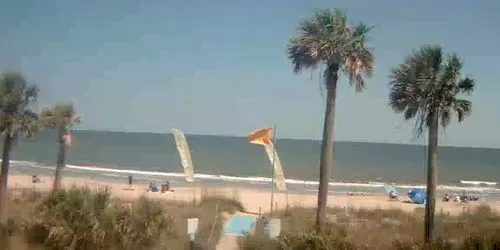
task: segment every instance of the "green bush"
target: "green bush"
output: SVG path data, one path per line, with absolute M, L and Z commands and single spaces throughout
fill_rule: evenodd
M 348 239 L 345 230 L 337 229 L 330 225 L 325 225 L 325 228 L 320 234 L 311 229 L 305 232 L 299 233 L 290 233 L 284 232 L 275 240 L 267 238 L 261 234 L 254 236 L 248 236 L 241 241 L 241 248 L 245 250 L 267 249 L 269 250 L 273 249 L 280 250 L 301 250 L 305 249 L 318 250 L 353 250 L 358 248 Z
M 308 232 L 300 234 L 283 234 L 279 237 L 280 249 L 300 250 L 301 249 L 330 250 L 352 250 L 357 249 L 355 245 L 347 238 L 346 231 L 341 229 L 335 229 L 335 227 L 329 225 L 325 225 L 323 232 L 319 233 L 313 230 L 309 230 Z
M 500 249 L 500 229 L 497 229 L 498 231 L 491 235 L 479 235 L 469 236 L 462 244 L 461 249 L 465 250 L 488 249 Z
M 393 249 L 398 250 L 451 250 L 456 249 L 456 246 L 455 246 L 450 242 L 446 240 L 441 239 L 437 239 L 431 246 L 427 246 L 422 243 L 423 242 L 409 241 L 405 242 L 399 241 L 395 241 L 393 244 Z
M 122 249 L 141 249 L 155 245 L 155 243 L 159 241 L 159 238 L 166 236 L 177 237 L 176 234 L 172 218 L 166 214 L 163 208 L 159 202 L 149 200 L 145 198 L 140 198 L 135 204 L 132 211 L 125 209 L 118 210 L 113 220 L 115 237 L 117 245 Z
M 107 187 L 102 187 L 92 191 L 88 188 L 73 188 L 66 190 L 58 190 L 41 199 L 35 208 L 37 212 L 32 219 L 24 223 L 23 231 L 26 239 L 31 243 L 42 243 L 53 249 L 141 249 L 154 246 L 157 238 L 172 235 L 172 221 L 162 206 L 156 202 L 145 199 L 140 199 L 134 203 L 131 210 L 118 204 L 112 204 L 111 195 L 111 189 Z
M 262 235 L 258 235 L 256 236 L 247 236 L 243 238 L 240 242 L 241 249 L 246 250 L 273 250 L 280 249 L 279 241 L 270 238 Z

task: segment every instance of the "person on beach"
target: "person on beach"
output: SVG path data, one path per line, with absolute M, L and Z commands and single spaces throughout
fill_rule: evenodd
M 391 190 L 389 193 L 389 198 L 392 200 L 398 199 L 398 198 L 397 194 L 393 191 L 395 190 Z
M 443 202 L 450 202 L 448 201 L 452 198 L 446 193 L 443 198 Z
M 162 189 L 161 192 L 164 193 L 169 191 L 170 189 L 170 183 L 167 181 L 166 183 L 162 185 Z
M 157 192 L 159 191 L 158 188 L 157 184 L 152 182 L 150 182 L 149 189 L 149 191 L 153 192 Z
M 41 183 L 41 182 L 40 178 L 36 175 L 32 175 L 32 183 Z

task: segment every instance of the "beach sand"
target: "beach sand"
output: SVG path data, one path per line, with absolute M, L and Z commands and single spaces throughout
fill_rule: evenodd
M 67 187 L 76 186 L 80 187 L 87 186 L 93 188 L 101 186 L 108 186 L 112 188 L 113 196 L 125 199 L 135 199 L 142 196 L 159 199 L 178 201 L 192 202 L 194 198 L 198 201 L 204 196 L 216 195 L 237 200 L 243 205 L 247 212 L 254 213 L 266 213 L 270 212 L 271 192 L 259 190 L 243 188 L 230 188 L 232 187 L 220 188 L 186 187 L 179 188 L 173 187 L 176 191 L 165 193 L 156 192 L 158 193 L 146 192 L 147 186 L 141 185 L 132 185 L 133 190 L 123 190 L 130 187 L 127 183 L 122 183 L 98 181 L 91 178 L 79 177 L 63 177 L 63 186 Z M 417 208 L 422 208 L 425 206 L 403 202 L 407 197 L 400 197 L 400 201 L 389 201 L 388 197 L 383 195 L 355 196 L 341 195 L 337 194 L 328 196 L 328 207 L 338 207 L 374 209 L 400 209 L 408 212 L 412 212 Z M 291 207 L 316 207 L 317 203 L 317 196 L 314 194 L 274 193 L 274 209 L 282 210 L 286 208 L 287 204 Z M 32 184 L 32 176 L 28 175 L 9 175 L 8 183 L 9 189 L 24 188 L 34 188 L 41 191 L 48 191 L 52 188 L 53 177 L 49 176 L 39 176 L 44 183 Z M 479 205 L 483 204 L 488 205 L 494 210 L 500 212 L 500 201 L 481 201 L 465 203 L 445 202 L 438 201 L 436 210 L 455 215 Z

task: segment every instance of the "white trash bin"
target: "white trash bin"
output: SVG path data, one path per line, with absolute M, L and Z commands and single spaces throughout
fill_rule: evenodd
M 267 219 L 264 224 L 264 230 L 265 234 L 269 236 L 271 238 L 275 238 L 279 236 L 281 231 L 281 220 L 278 218 L 270 218 L 272 219 Z

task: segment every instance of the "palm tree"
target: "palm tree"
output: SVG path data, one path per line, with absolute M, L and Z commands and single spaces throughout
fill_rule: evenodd
M 460 76 L 463 65 L 461 60 L 456 54 L 444 55 L 441 47 L 436 45 L 425 45 L 406 58 L 402 64 L 392 70 L 390 76 L 390 87 L 389 104 L 395 112 L 403 114 L 405 120 L 415 119 L 415 133 L 417 137 L 422 135 L 424 129 L 428 127 L 428 149 L 426 201 L 425 208 L 425 225 L 424 240 L 428 244 L 433 241 L 434 218 L 436 199 L 435 194 L 438 181 L 437 172 L 438 130 L 439 124 L 444 128 L 450 123 L 453 113 L 456 114 L 458 122 L 462 122 L 471 112 L 472 105 L 470 101 L 461 98 L 465 95 L 470 95 L 474 88 L 475 84 L 473 79 Z
M 320 163 L 320 180 L 318 195 L 318 203 L 316 221 L 317 230 L 321 230 L 321 225 L 325 218 L 328 192 L 329 172 L 333 165 L 333 136 L 335 103 L 339 73 L 344 73 L 348 78 L 350 85 L 354 85 L 356 91 L 362 91 L 365 85 L 364 77 L 370 77 L 373 69 L 374 59 L 372 48 L 368 46 L 368 34 L 371 28 L 362 23 L 349 24 L 344 12 L 338 9 L 332 10 L 326 9 L 317 12 L 311 17 L 301 21 L 297 27 L 296 35 L 289 40 L 287 47 L 287 55 L 294 68 L 294 73 L 298 74 L 306 70 L 319 70 L 327 91 L 325 114 Z
M 81 117 L 76 114 L 73 104 L 59 104 L 48 108 L 43 109 L 40 115 L 43 126 L 50 129 L 54 129 L 57 131 L 58 151 L 56 166 L 55 177 L 53 186 L 53 190 L 59 189 L 61 185 L 62 174 L 61 172 L 65 165 L 66 150 L 70 143 L 70 135 L 69 130 L 72 126 L 81 123 Z
M 22 137 L 32 137 L 38 130 L 38 115 L 34 112 L 31 109 L 36 101 L 39 89 L 36 85 L 28 84 L 24 77 L 19 73 L 8 72 L 0 74 L 0 132 L 2 137 L 3 143 L 2 160 L 0 174 L 0 226 L 5 225 L 7 218 L 6 214 L 7 188 L 8 175 L 11 151 L 16 141 Z

